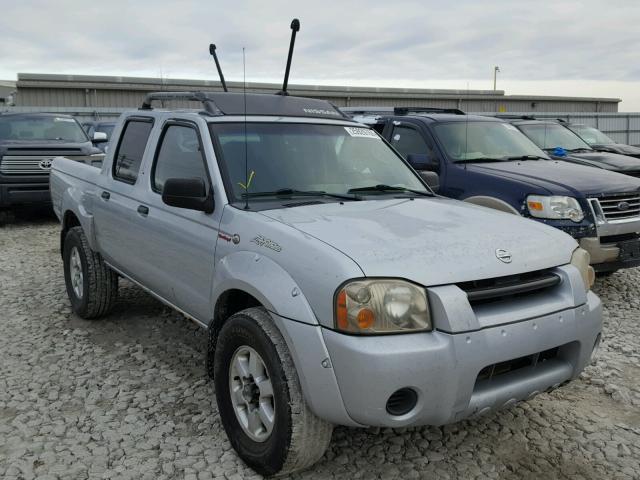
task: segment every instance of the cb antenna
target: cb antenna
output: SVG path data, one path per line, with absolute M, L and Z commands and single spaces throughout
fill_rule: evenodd
M 209 52 L 210 54 L 213 58 L 215 62 L 217 70 L 219 75 L 223 90 L 226 92 L 228 92 L 227 86 L 222 72 L 216 52 L 216 45 L 214 44 L 210 44 L 209 48 Z
M 244 209 L 249 211 L 249 193 L 250 179 L 248 169 L 248 153 L 247 130 L 247 114 L 246 91 L 246 71 L 245 50 L 244 46 L 242 50 L 243 54 L 243 97 L 244 119 L 244 138 L 245 170 L 245 205 Z
M 292 31 L 286 67 L 282 90 L 277 94 L 282 95 L 288 95 L 287 89 L 290 70 L 292 58 L 296 35 L 300 28 L 300 21 L 296 18 L 294 18 L 291 23 L 290 27 Z

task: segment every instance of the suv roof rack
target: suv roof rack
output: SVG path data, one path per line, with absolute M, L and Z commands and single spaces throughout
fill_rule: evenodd
M 422 107 L 394 107 L 394 115 L 406 115 L 416 113 L 440 113 L 460 115 L 465 115 L 465 112 L 459 109 L 455 108 L 444 108 Z
M 495 117 L 498 118 L 506 119 L 521 120 L 538 120 L 537 118 L 531 115 L 522 115 L 500 114 L 496 114 Z
M 461 115 L 466 115 L 466 113 L 461 110 L 454 108 L 417 107 L 341 107 L 341 110 L 350 115 L 376 115 L 380 116 L 391 115 L 403 115 L 429 113 L 439 113 Z

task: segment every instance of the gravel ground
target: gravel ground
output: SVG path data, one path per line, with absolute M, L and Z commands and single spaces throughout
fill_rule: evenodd
M 203 332 L 132 285 L 121 282 L 121 298 L 114 312 L 102 321 L 84 321 L 71 314 L 64 287 L 58 244 L 58 227 L 51 215 L 21 215 L 0 230 L 0 479 L 59 479 L 109 478 L 162 479 L 259 478 L 238 459 L 227 440 L 217 414 L 212 383 L 206 379 L 203 360 L 207 336 Z M 386 478 L 615 479 L 640 479 L 640 268 L 599 280 L 595 288 L 605 304 L 605 338 L 598 365 L 587 369 L 580 379 L 559 390 L 487 417 L 446 427 L 384 430 L 335 429 L 329 452 L 315 467 L 293 478 Z

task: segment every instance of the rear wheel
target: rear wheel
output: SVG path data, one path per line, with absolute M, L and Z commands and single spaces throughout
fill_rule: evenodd
M 73 311 L 81 317 L 87 319 L 97 318 L 108 313 L 113 306 L 117 298 L 118 284 L 118 276 L 104 262 L 100 254 L 91 250 L 89 246 L 85 235 L 81 227 L 72 227 L 65 236 L 63 255 L 65 283 L 67 292 Z
M 250 308 L 233 315 L 222 327 L 216 344 L 214 364 L 214 379 L 218 408 L 224 428 L 231 443 L 238 454 L 249 466 L 262 475 L 286 474 L 308 467 L 321 458 L 330 442 L 333 426 L 318 417 L 310 411 L 303 397 L 297 373 L 284 339 L 273 323 L 268 313 L 260 308 Z

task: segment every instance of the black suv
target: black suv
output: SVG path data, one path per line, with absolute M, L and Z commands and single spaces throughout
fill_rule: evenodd
M 72 116 L 57 114 L 31 113 L 0 114 L 0 210 L 20 205 L 50 203 L 49 184 L 49 173 L 53 158 L 57 156 L 64 156 L 74 160 L 95 164 L 101 164 L 104 154 L 94 146 L 78 122 Z
M 639 147 L 618 143 L 596 128 L 583 124 L 567 122 L 561 119 L 557 119 L 566 127 L 579 136 L 595 150 L 601 152 L 609 152 L 634 157 L 640 159 L 640 149 Z
M 640 159 L 604 151 L 596 151 L 578 135 L 558 121 L 537 119 L 529 116 L 520 116 L 516 117 L 506 116 L 498 116 L 503 120 L 508 121 L 522 132 L 553 159 L 609 170 L 640 178 Z

